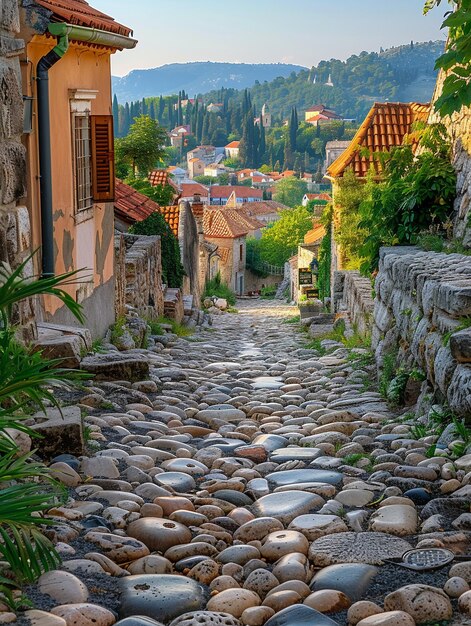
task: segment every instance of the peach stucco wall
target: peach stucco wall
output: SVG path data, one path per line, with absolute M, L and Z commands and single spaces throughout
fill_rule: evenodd
M 111 115 L 111 89 L 110 50 L 88 47 L 84 45 L 71 43 L 64 57 L 49 70 L 49 84 L 51 127 L 53 203 L 55 251 L 55 269 L 57 273 L 85 267 L 88 284 L 72 285 L 67 288 L 70 294 L 79 301 L 86 300 L 98 286 L 103 285 L 113 277 L 113 204 L 97 204 L 86 214 L 76 216 L 74 206 L 74 182 L 70 99 L 69 90 L 84 89 L 97 91 L 96 98 L 92 102 L 91 114 Z M 31 218 L 33 249 L 40 248 L 41 244 L 38 155 L 37 151 L 38 139 L 35 114 L 33 133 L 27 137 L 29 161 L 28 165 L 29 187 L 28 201 Z M 29 95 L 35 95 L 34 77 L 38 60 L 56 44 L 53 38 L 34 36 L 27 48 L 28 67 L 24 69 L 24 83 Z M 60 305 L 58 299 L 45 299 L 45 313 L 54 314 Z M 38 106 L 34 100 L 34 113 Z

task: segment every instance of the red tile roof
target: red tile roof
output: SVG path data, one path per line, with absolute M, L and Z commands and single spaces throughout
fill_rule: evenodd
M 224 147 L 226 148 L 239 148 L 240 145 L 240 141 L 233 141 L 231 142 Z
M 317 242 L 322 239 L 326 235 L 326 231 L 324 226 L 320 224 L 316 224 L 310 231 L 308 231 L 304 237 L 304 243 L 308 245 L 313 244 Z
M 246 225 L 242 225 L 240 217 L 233 214 L 237 211 L 233 209 L 207 209 L 204 214 L 203 224 L 204 232 L 204 236 L 210 238 L 229 238 L 233 239 L 247 235 L 252 228 Z
M 170 174 L 167 170 L 163 169 L 154 169 L 149 175 L 148 180 L 152 186 L 156 186 L 163 185 L 161 186 L 170 185 L 174 189 L 177 194 L 180 194 L 177 186 L 173 180 Z
M 177 205 L 159 207 L 159 211 L 161 212 L 165 219 L 165 220 L 172 230 L 175 236 L 178 237 L 179 231 L 179 225 L 180 207 L 177 203 Z
M 330 194 L 324 193 L 307 193 L 306 195 L 309 201 L 310 200 L 318 200 L 330 202 L 332 201 L 332 198 Z
M 203 197 L 208 198 L 209 196 L 209 191 L 206 187 L 199 183 L 181 183 L 181 197 L 186 198 L 193 197 L 196 193 Z
M 389 151 L 392 147 L 402 145 L 405 136 L 411 132 L 412 124 L 417 121 L 427 121 L 430 108 L 430 104 L 412 103 L 375 103 L 357 132 L 349 146 L 329 167 L 327 171 L 328 176 L 333 178 L 342 177 L 347 167 L 352 167 L 356 176 L 365 178 L 372 164 L 377 174 L 381 173 L 381 163 L 374 153 Z M 366 148 L 370 151 L 368 155 L 364 155 L 361 149 Z
M 142 221 L 154 212 L 160 210 L 159 205 L 144 195 L 117 179 L 116 183 L 114 207 L 116 215 L 129 223 L 133 223 L 137 221 Z
M 52 21 L 66 22 L 71 24 L 76 25 L 94 28 L 126 36 L 132 35 L 132 30 L 126 26 L 118 23 L 110 16 L 92 7 L 84 0 L 34 0 L 35 3 L 53 12 Z
M 235 191 L 237 198 L 263 198 L 263 190 L 242 186 L 235 186 L 213 185 L 210 190 L 210 198 L 229 198 L 231 194 Z

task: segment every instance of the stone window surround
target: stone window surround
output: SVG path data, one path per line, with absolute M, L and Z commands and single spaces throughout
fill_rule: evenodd
M 73 132 L 73 117 L 92 113 L 91 112 L 91 106 L 92 100 L 95 100 L 99 90 L 84 89 L 79 88 L 75 89 L 69 89 L 69 96 L 70 110 L 72 118 L 72 125 L 71 129 Z M 94 203 L 88 208 L 81 210 L 77 210 L 76 203 L 76 190 L 75 185 L 76 181 L 75 174 L 75 161 L 73 164 L 74 202 L 74 219 L 76 224 L 80 224 L 94 217 Z M 71 137 L 72 153 L 73 161 L 75 153 L 74 138 L 72 134 Z

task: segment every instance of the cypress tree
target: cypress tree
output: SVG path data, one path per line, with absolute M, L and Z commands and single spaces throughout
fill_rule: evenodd
M 126 102 L 124 108 L 123 125 L 122 132 L 122 136 L 126 136 L 128 134 L 131 122 L 131 120 L 130 107 L 128 102 Z
M 260 164 L 263 164 L 266 156 L 266 140 L 265 129 L 262 123 L 260 125 L 260 132 L 259 153 L 259 160 Z
M 165 102 L 161 94 L 159 100 L 158 113 L 157 118 L 160 124 L 162 124 L 163 117 L 165 105 Z
M 148 111 L 147 103 L 145 99 L 146 98 L 142 98 L 141 109 L 141 111 L 143 115 L 147 115 Z
M 119 134 L 119 107 L 117 98 L 116 94 L 114 94 L 112 107 L 112 111 L 114 124 L 115 134 Z

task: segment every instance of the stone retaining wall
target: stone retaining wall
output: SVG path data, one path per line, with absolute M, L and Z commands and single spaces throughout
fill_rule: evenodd
M 15 267 L 24 261 L 31 252 L 30 219 L 27 208 L 21 204 L 26 194 L 26 151 L 21 141 L 23 130 L 23 106 L 21 76 L 19 59 L 25 44 L 17 35 L 20 29 L 20 23 L 17 0 L 1 0 L 0 5 L 0 261 L 4 261 Z M 37 313 L 35 302 L 29 300 L 21 303 L 14 312 L 14 323 L 22 324 L 22 332 L 25 340 L 30 340 L 36 337 L 35 317 Z M 29 262 L 24 273 L 29 276 L 34 275 L 33 263 Z
M 374 302 L 372 295 L 373 291 L 370 279 L 364 277 L 357 271 L 334 271 L 333 288 L 333 308 L 334 312 L 348 311 L 352 323 L 358 333 L 364 337 L 370 336 L 373 320 Z
M 380 255 L 380 264 L 375 286 L 376 295 L 372 336 L 372 344 L 380 368 L 386 354 L 397 354 L 397 364 L 409 369 L 420 368 L 427 376 L 424 393 L 428 395 L 430 402 L 445 403 L 458 415 L 471 415 L 471 328 L 463 329 L 471 318 L 471 257 L 455 254 L 440 254 L 404 247 L 400 248 L 382 248 Z
M 141 316 L 148 318 L 154 318 L 163 314 L 164 308 L 164 297 L 162 284 L 161 261 L 161 244 L 159 236 L 140 236 L 125 234 L 115 238 L 115 260 L 116 294 L 115 307 L 118 317 L 122 316 L 125 304 L 133 306 Z

